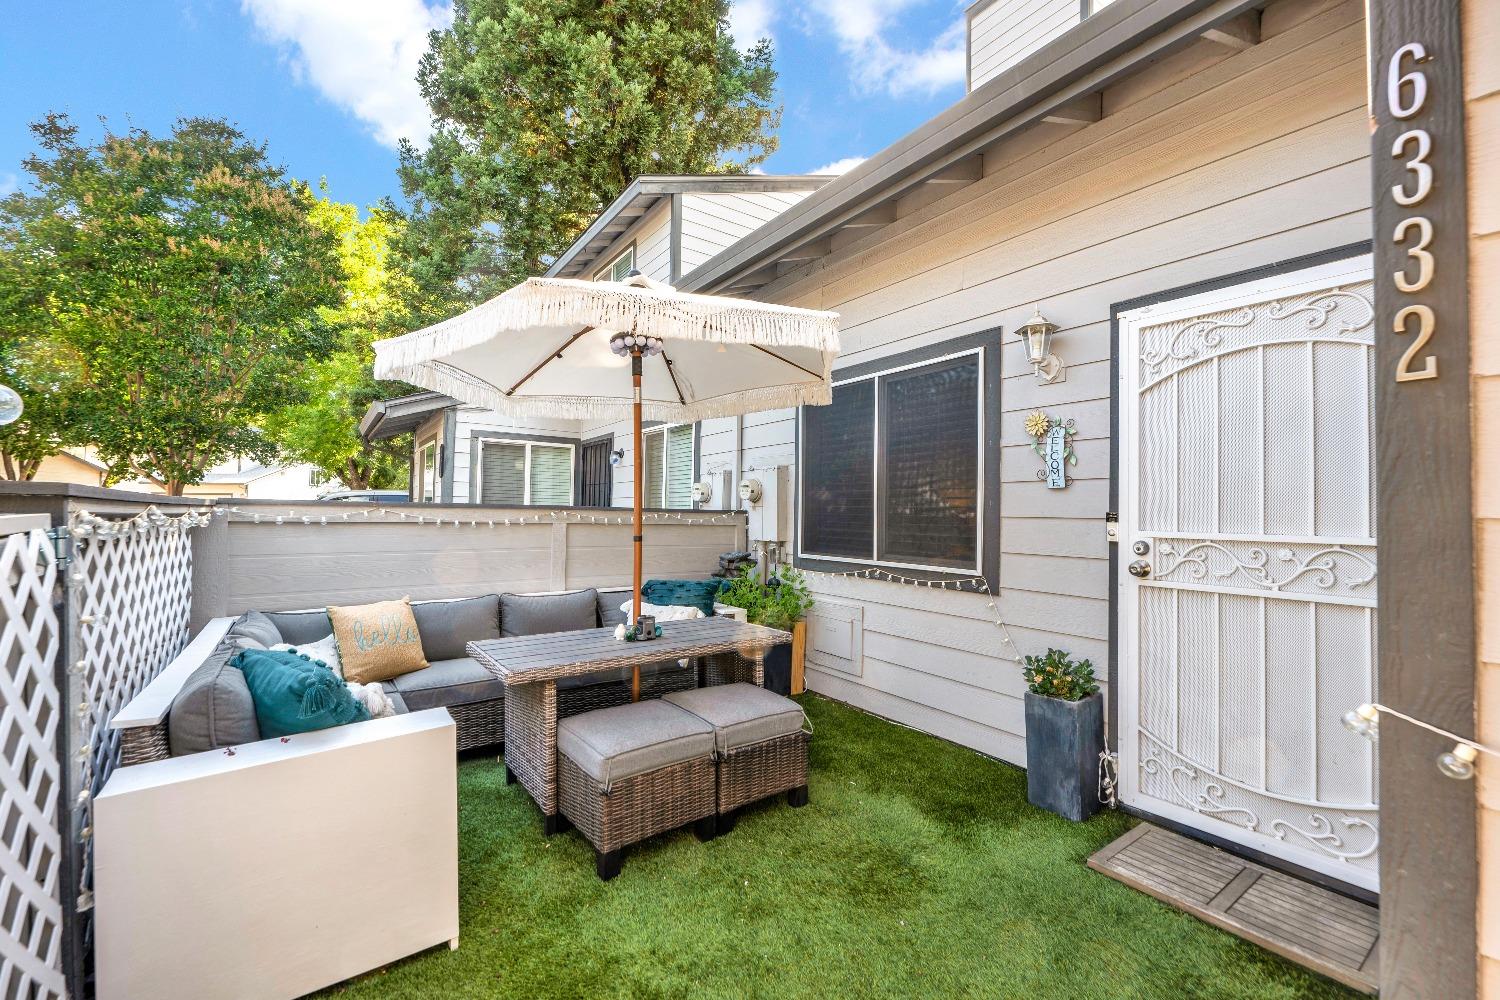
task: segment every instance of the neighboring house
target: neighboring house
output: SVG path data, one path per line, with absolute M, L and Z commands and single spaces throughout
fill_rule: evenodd
M 831 406 L 705 423 L 693 432 L 693 473 L 780 469 L 795 496 L 795 515 L 780 539 L 813 578 L 808 688 L 1017 764 L 1026 763 L 1024 686 L 1015 656 L 1060 648 L 1095 662 L 1110 704 L 1107 723 L 1124 808 L 1359 895 L 1382 893 L 1381 979 L 1401 995 L 1474 996 L 1477 967 L 1500 997 L 1500 898 L 1490 891 L 1477 910 L 1475 786 L 1440 777 L 1431 760 L 1451 743 L 1383 719 L 1379 750 L 1339 724 L 1343 712 L 1378 697 L 1469 737 L 1476 726 L 1468 410 L 1467 267 L 1490 266 L 1473 299 L 1474 331 L 1493 310 L 1496 199 L 1456 151 L 1498 148 L 1500 78 L 1478 53 L 1499 26 L 1495 3 L 1415 1 L 1367 6 L 1357 0 L 1116 0 L 1112 3 L 980 1 L 969 10 L 971 91 L 951 108 L 708 257 L 667 271 L 678 287 L 839 312 L 843 340 Z M 555 273 L 615 277 L 631 264 L 659 278 L 663 211 L 628 193 L 566 254 Z M 484 459 L 474 444 L 441 450 L 462 433 L 457 415 L 424 431 L 442 500 L 483 499 Z M 1048 476 L 1028 424 L 1037 411 L 1062 424 L 1075 459 Z M 688 451 L 687 432 L 668 429 L 646 451 L 651 476 Z M 1030 357 L 1020 334 L 1041 312 L 1054 326 L 1050 355 Z M 1500 851 L 1492 777 L 1482 826 L 1491 856 Z M 1473 466 L 1492 512 L 1499 492 L 1491 461 Z M 617 450 L 625 434 L 604 426 L 575 434 L 582 451 L 597 434 Z M 631 455 L 613 477 L 613 500 L 629 496 Z M 1401 552 L 1396 571 L 1378 576 L 1379 550 Z M 1472 372 L 1500 372 L 1488 343 Z M 1470 49 L 1459 77 L 1459 9 Z M 1431 308 L 1452 324 L 1432 340 Z M 670 503 L 675 481 L 667 470 L 657 496 Z M 569 435 L 540 428 L 533 446 Z M 1476 911 L 1486 957 L 1476 962 Z M 1408 296 L 1432 286 L 1434 306 Z
M 367 440 L 413 433 L 412 499 L 444 502 L 547 505 L 628 506 L 631 502 L 636 464 L 627 420 L 591 425 L 581 421 L 503 418 L 485 409 L 461 405 L 440 394 L 426 392 L 373 404 L 360 425 Z M 675 285 L 702 264 L 793 206 L 828 181 L 828 177 L 747 175 L 638 177 L 552 265 L 548 276 L 620 281 L 634 269 L 655 280 Z M 693 484 L 708 474 L 734 471 L 741 421 L 722 419 L 701 424 L 647 425 L 643 440 L 647 507 L 691 508 Z M 705 506 L 724 509 L 735 506 L 718 476 L 716 494 Z
M 315 481 L 316 467 L 307 464 L 289 465 L 263 465 L 252 460 L 236 458 L 220 464 L 209 471 L 200 483 L 184 487 L 184 495 L 189 497 L 303 500 L 313 499 L 337 485 Z M 119 488 L 149 493 L 164 493 L 160 485 L 144 479 L 118 484 Z
M 43 460 L 37 472 L 32 478 L 34 482 L 46 482 L 65 483 L 98 487 L 104 485 L 108 469 L 84 449 L 65 449 Z

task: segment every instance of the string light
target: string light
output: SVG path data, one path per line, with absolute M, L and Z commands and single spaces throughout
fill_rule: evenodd
M 1437 755 L 1436 766 L 1441 773 L 1456 780 L 1468 780 L 1473 778 L 1479 753 L 1500 757 L 1499 751 L 1378 703 L 1365 703 L 1343 715 L 1343 725 L 1352 732 L 1377 743 L 1379 736 L 1379 719 L 1382 714 L 1389 715 L 1454 741 L 1453 749 Z
M 999 612 L 998 599 L 991 589 L 987 579 L 981 576 L 953 579 L 911 577 L 877 568 L 835 573 L 796 568 L 806 577 L 833 579 L 869 579 L 900 584 L 979 594 L 987 598 L 987 610 L 992 613 L 989 619 L 999 631 L 1001 642 L 1008 648 L 1010 655 L 1000 655 L 996 658 L 1019 664 L 1023 662 L 1018 648 L 1011 637 L 1008 626 Z

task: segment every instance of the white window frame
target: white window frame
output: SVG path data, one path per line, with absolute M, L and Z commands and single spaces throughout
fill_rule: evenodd
M 668 506 L 667 471 L 668 464 L 666 432 L 671 429 L 684 426 L 693 427 L 693 422 L 680 422 L 666 423 L 644 429 L 642 433 L 642 454 L 639 459 L 639 465 L 643 470 L 645 465 L 646 438 L 653 434 L 661 434 L 663 438 L 662 458 L 660 476 L 663 510 L 690 510 L 695 508 L 691 500 L 687 507 L 675 508 Z M 690 468 L 694 474 L 698 467 L 699 434 L 695 433 L 690 436 Z
M 416 449 L 416 470 L 415 483 L 417 495 L 414 499 L 418 502 L 438 502 L 440 494 L 441 474 L 438 465 L 438 439 L 434 437 L 419 444 Z M 431 475 L 430 480 L 427 474 L 427 466 L 426 457 L 429 452 L 432 456 Z
M 985 404 L 985 347 L 978 347 L 875 371 L 852 378 L 832 381 L 834 387 L 877 379 L 873 394 L 872 422 L 872 510 L 871 551 L 874 558 L 821 554 L 807 550 L 803 537 L 806 475 L 798 475 L 797 553 L 803 558 L 853 564 L 975 577 L 982 576 L 985 559 L 984 541 L 985 469 L 984 443 L 986 438 Z M 878 380 L 894 374 L 935 365 L 970 356 L 977 357 L 978 367 L 976 469 L 975 561 L 972 567 L 955 567 L 879 560 L 881 487 L 880 472 L 881 429 L 880 418 L 881 393 Z M 803 409 L 798 409 L 798 469 L 804 471 L 806 435 L 802 433 Z
M 565 448 L 569 451 L 569 499 L 566 505 L 572 507 L 577 496 L 577 445 L 565 442 L 531 441 L 523 439 L 485 436 L 476 438 L 479 444 L 477 465 L 474 475 L 473 495 L 476 503 L 485 503 L 483 496 L 484 462 L 484 449 L 490 445 L 516 445 L 525 447 L 525 467 L 523 473 L 523 505 L 531 506 L 531 483 L 532 447 Z
M 596 273 L 594 280 L 602 280 L 621 281 L 628 276 L 629 271 L 635 269 L 636 259 L 636 245 L 632 242 Z M 625 273 L 615 276 L 622 263 L 626 264 Z

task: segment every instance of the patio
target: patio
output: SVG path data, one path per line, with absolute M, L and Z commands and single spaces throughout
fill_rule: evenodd
M 732 833 L 703 845 L 687 829 L 643 844 L 615 881 L 603 884 L 592 873 L 592 849 L 577 832 L 543 838 L 537 809 L 520 786 L 508 786 L 493 755 L 475 755 L 459 765 L 461 948 L 438 948 L 332 988 L 321 995 L 347 997 L 808 996 L 955 996 L 1105 998 L 1331 998 L 1357 995 L 1083 867 L 1085 858 L 1130 827 L 1130 818 L 1115 812 L 1075 825 L 1026 805 L 1024 771 L 810 694 L 801 698 L 814 726 L 810 808 L 792 811 L 773 801 L 747 813 Z

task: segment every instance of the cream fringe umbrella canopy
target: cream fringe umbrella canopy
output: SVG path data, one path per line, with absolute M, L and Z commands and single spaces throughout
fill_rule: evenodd
M 636 470 L 640 468 L 642 418 L 683 423 L 777 408 L 830 403 L 832 365 L 838 350 L 838 314 L 726 297 L 684 293 L 634 273 L 622 283 L 535 277 L 460 315 L 421 330 L 375 343 L 375 377 L 403 381 L 512 417 L 547 416 L 568 419 L 632 418 Z M 634 477 L 634 545 L 633 613 L 639 616 L 642 567 L 643 481 L 638 473 Z

